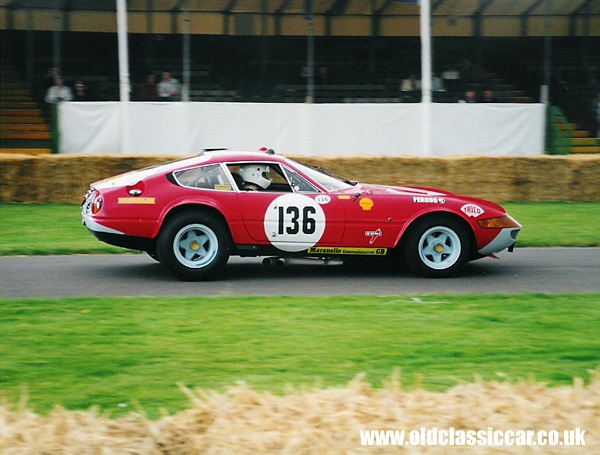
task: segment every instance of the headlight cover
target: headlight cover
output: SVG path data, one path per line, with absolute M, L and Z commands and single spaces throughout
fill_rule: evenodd
M 506 216 L 477 220 L 479 226 L 483 229 L 492 229 L 515 228 L 520 228 L 522 227 L 518 222 L 508 215 L 504 215 Z

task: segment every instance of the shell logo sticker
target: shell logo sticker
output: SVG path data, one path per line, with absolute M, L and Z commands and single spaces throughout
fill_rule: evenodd
M 361 208 L 365 211 L 370 211 L 374 204 L 373 201 L 369 198 L 362 198 L 359 203 Z
M 321 238 L 324 232 L 326 224 L 325 214 L 319 203 L 308 196 L 297 194 L 287 194 L 274 199 L 266 210 L 264 217 L 264 231 L 270 243 L 280 250 L 290 252 L 299 252 L 314 246 Z
M 461 207 L 461 211 L 467 215 L 469 217 L 477 217 L 485 212 L 484 211 L 484 210 L 478 206 L 473 204 L 467 204 Z

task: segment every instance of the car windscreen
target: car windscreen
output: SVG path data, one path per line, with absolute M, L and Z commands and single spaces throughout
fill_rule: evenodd
M 315 168 L 291 160 L 287 160 L 290 164 L 320 185 L 327 191 L 335 191 L 350 188 L 352 185 L 344 181 L 329 175 Z

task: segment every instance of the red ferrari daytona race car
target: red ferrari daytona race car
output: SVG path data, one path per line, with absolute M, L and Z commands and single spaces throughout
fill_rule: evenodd
M 258 152 L 215 151 L 106 179 L 92 184 L 82 203 L 83 223 L 96 238 L 109 244 L 147 252 L 174 275 L 184 280 L 199 280 L 215 277 L 231 256 L 310 257 L 325 259 L 370 256 L 402 261 L 417 274 L 432 277 L 446 277 L 454 274 L 468 261 L 495 254 L 507 248 L 512 251 L 521 226 L 497 204 L 430 188 L 398 187 L 363 184 L 341 178 L 322 168 L 301 164 L 269 150 Z

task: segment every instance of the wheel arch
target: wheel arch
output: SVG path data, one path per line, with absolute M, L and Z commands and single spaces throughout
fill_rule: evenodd
M 470 246 L 469 259 L 474 259 L 477 255 L 477 249 L 475 233 L 469 222 L 464 218 L 456 213 L 444 210 L 436 210 L 419 214 L 408 221 L 401 231 L 396 241 L 395 249 L 401 251 L 404 245 L 404 241 L 407 237 L 406 234 L 416 227 L 421 222 L 430 218 L 441 217 L 455 221 L 461 225 L 469 235 Z
M 212 206 L 200 203 L 183 203 L 183 204 L 171 206 L 162 218 L 161 222 L 153 239 L 153 247 L 155 247 L 157 240 L 164 228 L 172 219 L 185 213 L 197 213 L 207 214 L 215 217 L 226 229 L 229 234 L 230 238 L 232 237 L 230 228 L 225 217 L 221 211 Z

